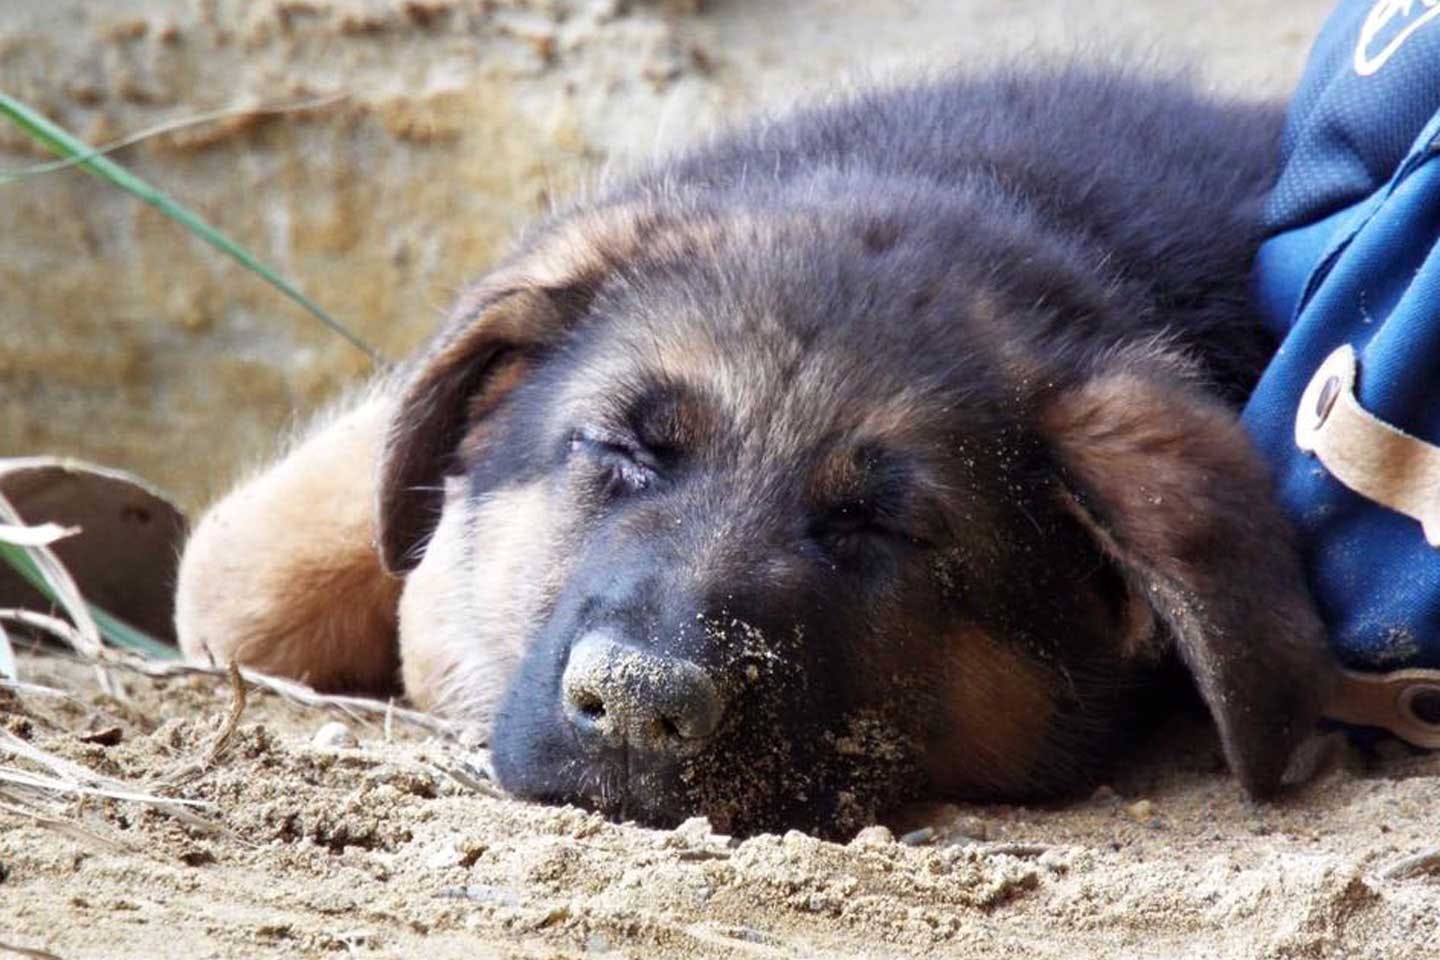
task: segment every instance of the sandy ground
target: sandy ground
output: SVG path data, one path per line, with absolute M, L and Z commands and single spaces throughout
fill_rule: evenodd
M 203 827 L 135 803 L 91 798 L 47 822 L 0 800 L 0 943 L 66 958 L 368 956 L 589 958 L 872 957 L 1432 958 L 1440 941 L 1440 871 L 1410 859 L 1440 842 L 1440 759 L 1389 748 L 1370 758 L 1343 749 L 1307 788 L 1279 805 L 1251 805 L 1224 772 L 1204 723 L 1184 722 L 1161 732 L 1109 790 L 1067 808 L 973 807 L 934 810 L 928 832 L 913 821 L 836 846 L 795 834 L 732 842 L 695 823 L 670 833 L 608 824 L 580 811 L 523 806 L 458 782 L 446 772 L 479 762 L 469 749 L 410 730 L 352 723 L 358 748 L 315 748 L 311 737 L 331 717 L 254 692 L 228 750 L 204 766 L 232 696 L 223 681 L 125 679 L 125 700 L 98 695 L 91 672 L 59 659 L 25 657 L 26 680 L 74 692 L 71 698 L 0 692 L 0 730 L 130 784 L 208 803 Z M 700 16 L 671 14 L 655 4 L 615 4 L 632 11 L 524 82 L 536 102 L 578 75 L 648 75 L 669 50 L 701 49 L 704 70 L 690 63 L 599 105 L 601 84 L 578 85 L 574 153 L 587 164 L 698 136 L 716 118 L 826 87 L 840 74 L 883 73 L 944 59 L 968 62 L 1006 51 L 1065 49 L 1102 32 L 1132 47 L 1193 55 L 1217 87 L 1272 93 L 1289 87 L 1329 0 L 1278 5 L 1192 0 L 1033 5 L 917 0 L 805 0 L 766 4 L 716 0 Z M 9 402 L 1 407 L 77 428 L 36 435 L 10 423 L 0 448 L 27 443 L 126 463 L 188 491 L 214 483 L 217 466 L 178 456 L 238 417 L 227 446 L 271 435 L 290 407 L 324 391 L 284 384 L 258 351 L 231 377 L 245 390 L 190 390 L 181 374 L 223 384 L 201 348 L 224 354 L 268 328 L 243 313 L 193 325 L 175 345 L 157 333 L 136 339 L 139 360 L 75 366 L 75 343 L 112 343 L 151 316 L 174 326 L 177 259 L 201 275 L 213 268 L 156 224 L 154 246 L 107 239 L 118 201 L 78 176 L 29 195 L 37 223 L 95 224 L 98 251 L 64 246 L 48 232 L 0 232 L 67 265 L 92 288 L 47 263 L 47 284 L 10 285 L 9 316 L 88 317 L 90 311 L 25 306 L 17 292 L 57 289 L 77 302 L 126 304 L 125 325 L 101 315 L 105 337 L 56 325 L 75 392 L 94 389 L 95 402 Z M 54 40 L 55 63 L 112 65 L 134 32 L 96 29 L 94 45 L 72 22 L 83 3 L 25 0 L 17 26 Z M 130 100 L 84 108 L 52 103 L 66 120 L 134 129 L 192 104 L 151 101 Z M 248 168 L 221 152 L 190 168 L 159 149 L 134 158 L 161 180 L 195 188 Z M 409 343 L 423 332 L 394 318 L 415 315 L 438 280 L 417 270 L 396 302 L 360 320 Z M 369 272 L 386 250 L 364 245 L 364 233 L 328 261 L 280 263 L 311 278 L 334 276 L 341 307 L 350 277 L 336 262 Z M 309 157 L 389 102 L 376 94 L 330 124 L 296 120 L 295 155 Z M 54 65 L 27 66 L 34 38 L 0 49 L 0 83 L 42 99 Z M 177 70 L 176 90 L 233 84 L 238 67 L 221 57 L 214 72 Z M 286 76 L 261 55 L 272 48 L 255 37 L 231 51 L 258 76 Z M 266 158 L 290 142 L 273 128 L 266 138 L 238 134 L 227 148 Z M 505 231 L 506 217 L 489 210 L 494 226 L 465 257 L 480 262 Z M 47 369 L 41 350 L 13 361 L 0 352 L 0 374 Z M 501 172 L 528 171 L 545 139 L 536 133 Z M 314 383 L 332 384 L 346 368 L 330 354 L 316 354 Z M 122 7 L 164 19 L 179 0 L 127 0 Z M 484 125 L 452 149 L 483 149 L 492 168 L 495 139 Z M 228 274 L 208 283 L 225 304 L 250 289 Z M 20 277 L 41 275 L 2 243 L 3 263 Z M 108 295 L 136 276 L 164 290 Z M 197 26 L 190 44 L 201 67 L 212 54 Z M 254 3 L 251 19 L 264 27 L 262 13 L 306 4 Z M 133 247 L 166 268 L 151 272 L 127 259 Z M 456 165 L 443 144 L 424 144 L 436 163 Z M 291 196 L 274 183 L 263 192 L 278 209 Z M 190 434 L 175 425 L 179 410 L 195 409 Z M 294 191 L 309 197 L 318 180 L 298 176 Z M 397 189 L 395 205 L 410 217 L 411 195 Z M 206 210 L 226 211 L 221 199 L 198 193 Z M 94 410 L 104 410 L 109 430 L 93 430 Z M 164 30 L 142 41 L 165 53 Z M 255 398 L 276 381 L 269 406 Z M 410 179 L 434 181 L 422 164 Z
M 204 764 L 232 701 L 224 680 L 123 678 L 125 701 L 87 692 L 68 698 L 0 692 L 0 726 L 31 744 L 135 785 L 206 802 L 202 827 L 135 803 L 91 798 L 50 825 L 0 806 L 0 944 L 46 950 L 61 958 L 259 958 L 296 956 L 589 958 L 910 957 L 1398 958 L 1432 956 L 1440 938 L 1440 869 L 1412 859 L 1434 845 L 1440 760 L 1391 749 L 1365 759 L 1345 749 L 1300 794 L 1273 806 L 1249 804 L 1224 772 L 1204 725 L 1186 721 L 1159 733 L 1124 775 L 1088 801 L 1055 810 L 1005 806 L 944 807 L 929 813 L 930 827 L 872 828 L 844 846 L 794 833 L 733 842 L 696 820 L 671 833 L 610 824 L 582 811 L 523 805 L 459 783 L 448 772 L 482 761 L 473 750 L 401 727 L 350 722 L 358 747 L 312 746 L 313 734 L 333 717 L 254 692 L 227 751 Z M 73 691 L 95 690 L 94 674 L 72 662 L 26 657 L 27 680 Z

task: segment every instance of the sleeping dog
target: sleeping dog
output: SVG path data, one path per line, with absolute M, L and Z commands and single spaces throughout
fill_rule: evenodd
M 1035 799 L 1089 784 L 1141 722 L 1141 708 L 1182 664 L 1208 707 L 1235 776 L 1256 797 L 1276 791 L 1292 749 L 1310 729 L 1335 674 L 1290 536 L 1235 414 L 1274 346 L 1247 304 L 1247 273 L 1259 240 L 1259 208 L 1276 172 L 1280 108 L 1200 97 L 1182 81 L 1142 79 L 1132 71 L 1071 67 L 934 80 L 857 95 L 726 135 L 543 222 L 461 297 L 444 329 L 403 368 L 386 374 L 206 514 L 184 552 L 177 595 L 177 631 L 189 656 L 242 663 L 335 690 L 403 689 L 420 706 L 486 722 L 498 780 L 516 795 L 664 825 L 695 814 L 738 833 L 795 826 L 842 836 L 902 801 L 939 798 Z

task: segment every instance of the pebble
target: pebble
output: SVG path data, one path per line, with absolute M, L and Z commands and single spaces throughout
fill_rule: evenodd
M 358 747 L 358 740 L 347 725 L 338 721 L 331 721 L 320 727 L 312 737 L 311 745 L 316 748 L 329 749 L 341 749 Z
M 872 825 L 860 830 L 850 842 L 850 846 L 869 847 L 885 846 L 895 842 L 894 834 L 886 827 L 879 825 Z
M 1149 819 L 1154 814 L 1154 807 L 1152 802 L 1148 800 L 1143 799 L 1125 807 L 1126 813 L 1132 818 L 1139 821 L 1144 821 Z
M 95 744 L 103 746 L 116 746 L 123 740 L 123 731 L 120 727 L 112 725 L 91 730 L 77 735 L 77 739 L 84 743 Z
M 436 896 L 445 899 L 459 899 L 479 903 L 501 906 L 520 906 L 526 899 L 521 893 L 513 889 L 481 884 L 443 887 L 436 892 Z
M 701 816 L 689 818 L 676 827 L 667 839 L 670 845 L 692 846 L 703 845 L 715 834 L 707 817 Z
M 905 833 L 899 837 L 899 842 L 904 845 L 911 846 L 922 846 L 930 843 L 936 838 L 936 831 L 933 827 L 927 826 Z

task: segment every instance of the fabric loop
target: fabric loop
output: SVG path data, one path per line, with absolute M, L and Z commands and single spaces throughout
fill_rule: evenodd
M 1334 351 L 1321 365 L 1302 394 L 1295 416 L 1295 444 L 1316 456 L 1335 479 L 1360 496 L 1419 521 L 1428 544 L 1440 547 L 1440 449 L 1400 430 L 1365 411 L 1355 395 L 1357 371 L 1355 350 L 1347 344 Z

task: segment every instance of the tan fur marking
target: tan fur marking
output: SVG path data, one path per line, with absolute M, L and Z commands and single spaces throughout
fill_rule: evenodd
M 973 626 L 954 631 L 947 646 L 946 683 L 943 689 L 949 693 L 943 726 L 927 749 L 926 765 L 939 792 L 964 796 L 979 791 L 991 793 L 1024 791 L 1031 771 L 1044 753 L 1055 708 L 1053 695 L 1054 677 L 1040 665 Z
M 542 482 L 501 491 L 474 505 L 452 492 L 435 535 L 421 564 L 409 575 L 400 606 L 400 642 L 403 676 L 408 694 L 422 707 L 488 724 L 533 632 L 551 591 L 569 569 L 562 553 L 552 545 L 556 542 L 554 507 Z
M 206 514 L 188 542 L 179 570 L 176 607 L 177 632 L 187 657 L 223 664 L 233 660 L 263 671 L 304 680 L 321 689 L 387 691 L 394 689 L 396 609 L 401 583 L 383 572 L 375 548 L 375 466 L 380 441 L 392 407 L 389 397 L 372 398 L 319 431 L 253 481 L 240 486 Z
M 1177 403 L 1162 394 L 1164 388 L 1137 375 L 1120 373 L 1092 380 L 1047 410 L 1046 428 L 1063 442 L 1067 462 L 1083 479 L 1102 478 L 1108 510 L 1124 525 L 1125 550 L 1191 563 L 1195 553 L 1211 547 L 1217 530 L 1210 496 L 1218 483 L 1240 490 L 1250 484 L 1265 490 L 1265 478 L 1236 418 L 1219 405 L 1191 405 L 1182 419 L 1167 414 Z
M 467 652 L 466 638 L 470 631 L 465 621 L 467 609 L 464 587 L 466 525 L 464 521 L 463 489 L 457 480 L 447 496 L 445 510 L 420 564 L 407 575 L 400 600 L 398 629 L 403 683 L 408 696 L 422 710 L 435 710 L 439 707 L 438 693 L 447 680 L 461 665 Z
M 527 357 L 516 354 L 497 360 L 495 369 L 487 378 L 480 392 L 469 398 L 466 407 L 467 421 L 470 425 L 456 450 L 460 463 L 471 464 L 478 462 L 492 433 L 486 419 L 529 374 L 531 363 Z
M 1165 631 L 1155 636 L 1173 639 L 1215 721 L 1231 767 L 1252 795 L 1264 796 L 1279 788 L 1291 750 L 1308 732 L 1336 676 L 1288 529 L 1271 497 L 1265 469 L 1232 411 L 1173 376 L 1157 380 L 1120 365 L 1141 353 L 1115 356 L 1118 370 L 1098 376 L 1057 398 L 1046 412 L 1045 426 L 1078 486 L 1079 503 L 1108 534 L 1099 541 L 1140 588 Z

